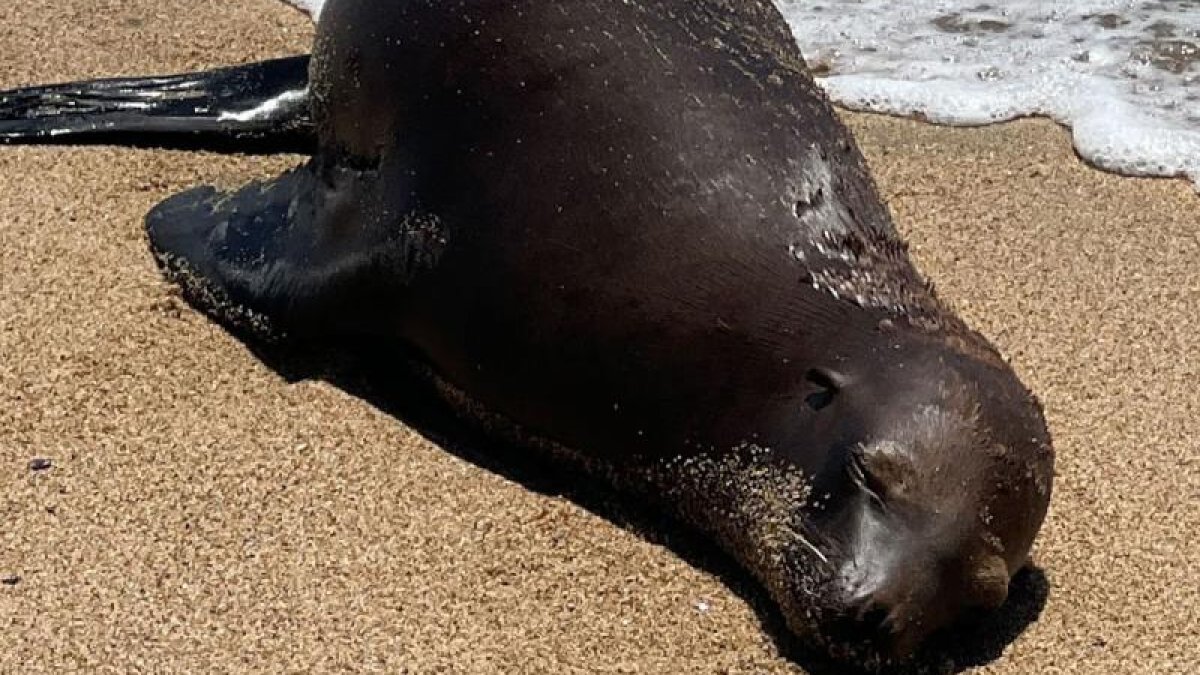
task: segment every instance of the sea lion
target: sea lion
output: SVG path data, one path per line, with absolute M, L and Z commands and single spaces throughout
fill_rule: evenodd
M 1040 405 L 990 344 L 953 314 L 913 266 L 851 137 L 811 78 L 782 17 L 768 0 L 486 1 L 456 3 L 331 0 L 324 9 L 311 56 L 181 76 L 59 85 L 0 94 L 0 136 L 11 142 L 119 141 L 194 145 L 272 142 L 313 152 L 312 160 L 276 179 L 227 193 L 204 187 L 173 196 L 152 210 L 145 221 L 152 252 L 193 303 L 222 321 L 266 337 L 382 341 L 418 355 L 450 401 L 490 428 L 561 456 L 619 488 L 651 498 L 710 535 L 764 584 L 797 636 L 831 653 L 873 664 L 907 656 L 931 633 L 973 608 L 1000 606 L 1046 515 L 1054 457 Z

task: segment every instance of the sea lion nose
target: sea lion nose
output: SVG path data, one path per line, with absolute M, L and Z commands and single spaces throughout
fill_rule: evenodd
M 1000 607 L 1007 599 L 1009 575 L 1003 559 L 995 555 L 983 557 L 963 566 L 946 565 L 940 574 L 921 574 L 916 567 L 907 566 L 879 579 L 869 588 L 858 587 L 848 601 L 840 637 L 849 644 L 865 646 L 883 658 L 893 661 L 902 661 L 913 655 L 925 638 L 964 611 L 975 608 L 992 610 Z M 926 564 L 926 569 L 938 567 Z
M 893 604 L 873 597 L 863 599 L 858 607 L 852 608 L 836 631 L 838 639 L 853 650 L 874 654 L 888 661 L 901 661 L 911 656 L 926 634 L 922 621 L 911 616 L 905 606 Z
M 1009 583 L 1009 576 L 1007 566 L 1000 556 L 993 555 L 985 558 L 976 564 L 970 572 L 968 594 L 974 605 L 984 609 L 996 609 L 1002 606 L 1007 599 Z

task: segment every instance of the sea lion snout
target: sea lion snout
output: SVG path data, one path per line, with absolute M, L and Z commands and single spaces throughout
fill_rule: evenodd
M 1009 581 L 1008 567 L 1001 556 L 990 550 L 987 538 L 970 528 L 957 527 L 954 519 L 912 518 L 884 509 L 872 496 L 858 503 L 847 531 L 852 533 L 828 593 L 831 618 L 825 638 L 861 655 L 870 654 L 889 662 L 908 659 L 928 636 L 973 609 L 996 609 L 1007 600 Z
M 966 564 L 952 559 L 944 560 L 920 554 L 903 557 L 886 570 L 857 579 L 853 576 L 843 579 L 842 594 L 843 607 L 836 614 L 839 618 L 829 636 L 860 652 L 874 653 L 885 660 L 899 661 L 910 657 L 930 634 L 948 625 L 958 616 L 972 609 L 995 609 L 1004 603 L 1008 593 L 1008 576 L 999 557 L 974 560 Z

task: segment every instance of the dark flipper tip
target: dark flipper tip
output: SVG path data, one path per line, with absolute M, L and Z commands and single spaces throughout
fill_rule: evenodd
M 230 198 L 212 187 L 201 187 L 172 196 L 147 213 L 145 224 L 150 249 L 167 279 L 179 286 L 185 299 L 196 308 L 212 317 L 236 333 L 245 333 L 257 341 L 274 342 L 282 340 L 285 336 L 266 315 L 251 308 L 226 286 L 217 252 L 224 237 L 222 231 L 228 224 L 222 219 L 222 203 Z
M 309 56 L 296 56 L 195 73 L 134 78 L 114 78 L 36 86 L 0 92 L 0 144 L 103 144 L 212 150 L 243 153 L 312 152 L 316 141 L 309 111 L 307 80 Z

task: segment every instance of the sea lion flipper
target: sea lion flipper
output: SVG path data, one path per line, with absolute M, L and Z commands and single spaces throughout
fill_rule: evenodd
M 169 279 L 179 284 L 187 300 L 231 327 L 249 330 L 261 337 L 274 336 L 283 330 L 279 320 L 287 315 L 287 291 L 300 257 L 299 235 L 311 229 L 313 214 L 311 195 L 312 174 L 305 166 L 267 182 L 254 182 L 234 192 L 222 192 L 210 186 L 195 188 L 170 197 L 153 208 L 146 216 L 146 228 L 151 250 Z M 291 256 L 280 256 L 280 252 L 289 243 Z
M 436 265 L 447 242 L 440 218 L 414 209 L 394 213 L 364 206 L 372 182 L 357 173 L 335 171 L 323 180 L 314 173 L 314 163 L 308 163 L 269 181 L 252 183 L 234 192 L 222 192 L 210 187 L 195 188 L 166 199 L 147 214 L 146 225 L 150 247 L 169 278 L 180 285 L 188 301 L 232 328 L 249 331 L 257 338 L 295 337 L 353 332 L 358 319 L 383 302 L 380 298 L 395 298 L 415 274 Z
M 315 139 L 308 104 L 308 55 L 303 55 L 191 73 L 133 78 L 111 78 L 0 91 L 0 144 L 106 144 L 222 150 L 240 152 L 311 151 Z

